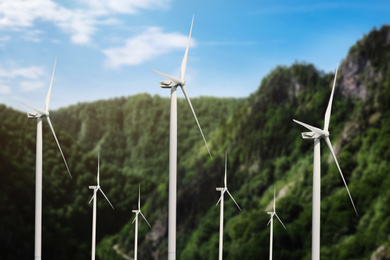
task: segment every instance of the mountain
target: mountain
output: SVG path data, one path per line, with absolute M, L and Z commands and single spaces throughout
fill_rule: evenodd
M 272 206 L 274 184 L 277 192 L 277 212 L 288 230 L 275 223 L 274 232 L 274 259 L 311 259 L 311 211 L 313 143 L 302 139 L 300 133 L 307 130 L 292 122 L 294 118 L 322 128 L 324 116 L 335 74 L 318 71 L 313 64 L 297 63 L 287 67 L 279 66 L 263 79 L 257 91 L 245 99 L 228 99 L 204 97 L 192 100 L 213 157 L 209 157 L 185 99 L 178 100 L 178 224 L 177 259 L 216 259 L 218 254 L 219 208 L 215 206 L 220 194 L 214 189 L 223 184 L 224 164 L 224 151 L 228 151 L 228 177 L 229 189 L 243 210 L 239 212 L 231 201 L 225 200 L 224 259 L 251 259 L 268 257 L 269 243 L 268 211 Z M 169 99 L 145 94 L 130 97 L 77 104 L 51 113 L 52 120 L 74 178 L 70 180 L 49 129 L 44 124 L 44 207 L 43 254 L 46 259 L 86 259 L 90 255 L 91 206 L 87 204 L 91 194 L 88 185 L 94 184 L 97 164 L 97 148 L 101 151 L 101 186 L 114 205 L 113 211 L 101 197 L 98 208 L 98 239 L 97 256 L 101 259 L 132 259 L 134 232 L 132 209 L 136 207 L 138 183 L 141 183 L 141 195 L 142 211 L 152 225 L 152 230 L 141 221 L 139 232 L 139 259 L 167 259 L 167 226 Z M 390 25 L 369 32 L 351 48 L 339 68 L 330 123 L 331 140 L 359 214 L 355 214 L 333 159 L 324 144 L 321 151 L 321 259 L 387 259 L 390 248 L 390 194 L 387 190 L 390 184 L 390 147 Z M 0 105 L 1 124 L 0 129 L 0 184 L 1 198 L 0 239 L 2 259 L 16 259 L 31 257 L 33 253 L 34 203 L 35 120 L 27 120 L 25 114 Z

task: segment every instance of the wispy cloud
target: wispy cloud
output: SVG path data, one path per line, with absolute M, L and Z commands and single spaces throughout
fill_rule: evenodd
M 131 14 L 135 13 L 140 9 L 146 9 L 165 8 L 170 1 L 171 0 L 81 0 L 80 2 L 86 5 L 91 9 L 101 13 L 122 13 Z
M 40 81 L 34 80 L 32 81 L 22 81 L 18 84 L 20 85 L 22 91 L 31 91 L 42 88 L 45 86 L 45 82 L 44 81 Z
M 2 48 L 7 45 L 5 44 L 11 40 L 11 37 L 7 35 L 3 35 L 5 36 L 0 36 L 0 48 Z
M 106 56 L 106 66 L 113 68 L 117 68 L 124 65 L 137 65 L 171 51 L 177 49 L 185 49 L 188 38 L 188 36 L 177 33 L 164 33 L 160 27 L 150 27 L 144 32 L 132 38 L 126 40 L 123 46 L 103 50 L 103 52 Z M 192 38 L 191 45 L 195 46 L 195 41 Z
M 0 65 L 0 79 L 9 78 L 14 78 L 18 77 L 30 79 L 37 79 L 45 75 L 44 71 L 42 67 L 35 66 L 25 67 L 14 67 L 16 66 L 5 68 L 4 66 Z
M 0 81 L 0 95 L 6 95 L 10 93 L 11 93 L 11 88 L 3 83 L 3 82 Z
M 11 38 L 10 36 L 1 36 L 0 38 L 0 42 L 6 42 L 12 39 Z
M 200 43 L 203 45 L 214 46 L 242 46 L 255 45 L 259 43 L 258 41 L 206 41 L 208 42 L 204 42 Z
M 295 2 L 291 2 L 291 4 L 278 5 L 274 5 L 267 7 L 262 7 L 261 10 L 256 10 L 251 13 L 253 14 L 274 14 L 297 13 L 305 13 L 324 10 L 351 9 L 373 10 L 374 9 L 380 10 L 382 8 L 388 8 L 389 4 L 384 2 L 382 6 L 380 6 L 368 3 L 356 3 L 352 1 L 348 3 L 336 2 L 324 2 L 318 3 L 314 2 L 305 4 L 296 4 Z
M 46 74 L 42 67 L 35 66 L 25 67 L 21 67 L 13 65 L 10 65 L 6 67 L 0 64 L 0 94 L 8 94 L 12 92 L 10 85 L 17 87 L 19 87 L 21 91 L 30 91 L 38 89 L 44 87 L 44 83 L 42 79 Z
M 71 35 L 71 41 L 76 44 L 87 44 L 91 42 L 92 35 L 98 30 L 98 26 L 104 24 L 113 24 L 117 20 L 109 16 L 114 14 L 123 13 L 131 14 L 135 13 L 140 9 L 160 8 L 166 6 L 171 0 L 83 0 L 79 2 L 79 6 L 74 8 L 65 7 L 51 0 L 4 0 L 0 2 L 0 29 L 6 30 L 19 31 L 26 33 L 28 29 L 32 29 L 37 21 L 51 22 L 58 27 L 64 32 Z M 34 40 L 36 41 L 39 39 L 35 37 Z

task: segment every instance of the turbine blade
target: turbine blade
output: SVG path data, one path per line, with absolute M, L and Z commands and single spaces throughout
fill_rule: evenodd
M 137 217 L 138 213 L 139 212 L 137 212 L 135 217 L 132 222 L 132 225 L 134 223 Z
M 59 143 L 55 133 L 53 127 L 51 123 L 50 118 L 51 117 L 47 116 L 46 115 L 47 121 L 50 127 L 54 137 L 59 149 L 61 154 L 66 167 L 70 177 L 72 180 L 72 176 L 71 174 L 65 158 Z
M 193 16 L 190 32 L 189 36 L 185 53 L 182 61 L 181 68 L 180 79 L 184 80 L 186 68 L 187 61 L 188 55 L 188 53 L 190 42 L 192 30 L 193 27 L 194 15 Z
M 47 114 L 45 112 L 39 109 L 33 107 L 24 103 L 20 103 L 23 105 L 43 115 Z
M 275 184 L 274 186 L 274 196 L 273 207 L 274 213 L 275 211 Z
M 138 210 L 140 210 L 140 182 L 139 184 L 139 190 L 138 203 Z
M 283 223 L 276 213 L 274 215 L 276 216 L 279 221 L 283 226 L 286 230 L 286 228 L 285 225 Z
M 111 203 L 101 188 L 99 186 L 98 190 L 100 190 L 100 191 L 108 202 L 113 209 L 114 209 L 113 205 Z
M 274 214 L 273 212 L 270 216 L 271 216 L 269 222 L 268 220 L 267 226 L 270 224 Z
M 348 193 L 350 200 L 357 216 L 358 216 L 358 213 L 356 208 L 349 190 L 347 184 L 345 180 L 338 162 L 336 157 L 332 146 L 330 141 L 329 137 L 326 137 L 325 140 L 328 147 L 335 161 L 339 171 L 340 175 Z
M 194 110 L 191 103 L 190 99 L 184 86 L 181 87 L 185 96 L 194 116 L 200 131 L 204 141 L 209 154 L 212 159 L 212 157 L 210 151 L 205 138 L 200 125 L 197 118 Z
M 225 170 L 224 183 L 226 189 L 227 187 L 227 150 L 225 153 Z
M 95 197 L 96 195 L 95 189 L 94 188 L 94 193 L 89 202 L 89 205 Z
M 305 123 L 301 122 L 297 120 L 293 119 L 294 122 L 303 126 L 313 132 L 317 134 L 322 136 L 323 135 L 325 134 L 324 130 L 320 129 L 316 127 L 314 127 Z
M 54 76 L 56 64 L 57 57 L 56 56 L 55 60 L 52 76 L 50 86 L 46 97 L 45 108 L 45 112 L 48 113 L 49 109 L 50 98 L 51 94 L 52 87 Z
M 324 125 L 324 130 L 327 131 L 328 131 L 330 118 L 331 114 L 332 105 L 334 92 L 335 85 L 337 76 L 338 64 L 337 64 L 334 81 L 330 97 L 328 104 L 328 106 L 325 114 Z
M 98 149 L 98 162 L 97 177 L 97 186 L 100 187 L 100 149 Z
M 223 197 L 225 191 L 224 191 L 220 193 L 222 194 L 221 195 L 219 199 L 216 204 L 217 206 Z
M 141 211 L 139 212 L 143 218 L 149 226 L 151 229 L 151 226 Z
M 180 84 L 182 82 L 177 78 L 164 73 L 160 72 L 156 70 L 152 69 L 153 71 L 159 74 L 172 81 L 176 83 L 176 84 Z
M 232 199 L 240 211 L 241 211 L 241 209 L 233 197 L 228 190 L 226 190 L 229 195 Z

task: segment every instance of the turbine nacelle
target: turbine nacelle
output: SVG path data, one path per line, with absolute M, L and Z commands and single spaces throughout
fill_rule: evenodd
M 159 83 L 161 88 L 171 88 L 180 86 L 180 87 L 185 85 L 186 82 L 184 80 L 180 80 L 180 82 L 176 82 L 169 80 L 165 81 L 160 81 Z
M 301 134 L 303 139 L 308 140 L 312 140 L 316 139 L 321 138 L 321 136 L 313 132 L 302 132 Z
M 28 118 L 31 119 L 35 119 L 43 117 L 44 115 L 41 114 L 36 112 L 28 112 L 27 115 Z

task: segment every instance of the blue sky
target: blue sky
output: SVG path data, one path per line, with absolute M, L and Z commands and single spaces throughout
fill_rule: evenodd
M 346 57 L 349 47 L 375 27 L 390 23 L 390 2 L 385 0 L 361 1 L 343 1 L 259 0 L 255 1 L 215 0 L 73 0 L 67 1 L 45 0 L 0 0 L 0 102 L 22 111 L 28 111 L 20 101 L 43 109 L 55 58 L 57 63 L 52 92 L 51 110 L 81 102 L 131 95 L 145 92 L 169 98 L 170 90 L 160 88 L 158 82 L 165 79 L 153 72 L 151 68 L 179 77 L 180 66 L 184 53 L 193 13 L 195 17 L 186 73 L 187 90 L 190 97 L 207 96 L 234 97 L 246 97 L 257 90 L 262 78 L 278 65 L 290 65 L 297 61 L 313 63 L 317 68 L 326 72 L 333 71 L 337 63 Z

